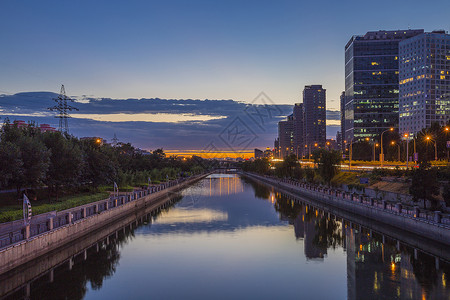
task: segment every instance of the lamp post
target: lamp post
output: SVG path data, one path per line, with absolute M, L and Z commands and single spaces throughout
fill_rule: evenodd
M 352 146 L 354 142 L 352 138 L 352 140 L 350 142 L 349 158 L 349 170 L 351 170 L 351 166 L 352 154 Z
M 435 140 L 432 140 L 430 136 L 426 136 L 426 140 L 429 141 L 430 141 L 434 142 L 435 148 L 435 161 L 437 161 L 437 144 Z
M 450 162 L 449 157 L 449 151 L 448 140 L 447 142 L 447 165 Z M 449 126 L 445 126 L 447 127 L 444 127 L 445 133 L 446 131 L 446 135 L 448 138 L 448 133 L 450 132 L 450 128 Z
M 308 153 L 308 145 L 305 145 L 305 149 L 306 147 L 304 156 L 306 159 L 306 157 Z
M 375 156 L 376 151 L 376 147 L 377 147 L 380 145 L 374 141 L 376 140 L 373 140 L 373 148 L 372 152 L 373 160 L 374 163 L 376 159 L 376 154 Z M 368 137 L 364 139 L 368 142 L 370 141 L 370 138 L 369 139 Z
M 408 170 L 409 156 L 409 143 L 408 139 L 409 135 L 410 134 L 406 133 L 404 135 L 406 142 L 406 167 Z
M 394 128 L 392 127 L 386 130 L 381 133 L 381 146 L 380 163 L 381 167 L 383 167 L 384 156 L 383 149 L 383 134 L 386 132 L 390 131 L 394 131 Z
M 400 163 L 400 145 L 395 143 L 395 141 L 391 141 L 391 145 L 397 145 L 398 149 L 398 159 L 397 159 Z

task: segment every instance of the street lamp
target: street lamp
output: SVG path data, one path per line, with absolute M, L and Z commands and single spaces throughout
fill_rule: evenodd
M 408 139 L 409 135 L 410 134 L 406 133 L 404 135 L 406 142 L 406 167 L 408 170 L 409 156 L 409 143 Z
M 437 161 L 437 144 L 435 140 L 431 139 L 431 138 L 430 136 L 426 136 L 426 140 L 429 141 L 430 141 L 434 142 L 435 148 L 435 161 Z
M 450 161 L 449 156 L 449 147 L 447 143 L 447 165 Z M 446 136 L 448 136 L 448 134 L 450 131 L 450 127 L 446 126 L 445 128 L 444 126 L 445 133 L 446 131 Z M 448 144 L 448 141 L 447 142 Z
M 352 146 L 354 142 L 352 138 L 352 140 L 350 142 L 349 158 L 349 170 L 351 170 L 351 166 L 352 154 Z
M 379 146 L 379 144 L 374 142 L 376 141 L 374 139 L 373 141 L 373 154 L 372 152 L 373 157 L 373 161 L 375 161 L 375 148 Z M 365 139 L 368 143 L 370 140 L 370 138 L 366 137 Z
M 400 163 L 400 145 L 395 143 L 395 141 L 391 141 L 391 145 L 397 145 L 398 149 L 398 160 Z
M 375 147 L 379 147 L 379 144 L 378 143 L 374 143 L 373 158 L 374 163 L 376 158 L 375 152 L 376 154 Z
M 381 133 L 381 147 L 380 162 L 382 168 L 383 166 L 384 157 L 383 148 L 383 134 L 386 132 L 390 131 L 394 131 L 394 128 L 392 127 L 386 130 Z

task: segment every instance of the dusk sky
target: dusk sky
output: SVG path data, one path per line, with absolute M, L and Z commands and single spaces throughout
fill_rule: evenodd
M 430 1 L 212 1 L 24 1 L 2 0 L 0 4 L 0 94 L 45 91 L 58 93 L 61 84 L 65 84 L 68 95 L 80 97 L 124 99 L 131 98 L 192 99 L 227 99 L 250 103 L 261 92 L 265 92 L 275 104 L 291 104 L 301 101 L 301 92 L 305 84 L 322 84 L 327 90 L 327 110 L 339 110 L 339 94 L 344 89 L 344 47 L 351 36 L 375 30 L 414 29 L 450 29 L 450 0 Z M 121 113 L 119 107 L 114 113 Z M 336 134 L 334 130 L 327 135 Z

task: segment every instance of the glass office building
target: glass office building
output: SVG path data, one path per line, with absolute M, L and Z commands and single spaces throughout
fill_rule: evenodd
M 307 147 L 311 147 L 311 153 L 315 147 L 325 147 L 326 141 L 326 89 L 323 89 L 322 85 L 311 85 L 305 87 L 303 91 L 303 106 L 304 112 L 303 137 L 303 142 Z
M 344 127 L 343 138 L 346 142 L 362 140 L 367 137 L 379 140 L 381 133 L 391 127 L 398 127 L 399 119 L 399 42 L 406 39 L 422 34 L 425 30 L 398 30 L 396 31 L 384 31 L 368 32 L 362 36 L 353 36 L 345 47 L 345 82 Z
M 425 128 L 429 128 L 434 123 L 439 123 L 443 126 L 450 118 L 450 35 L 444 31 L 434 31 L 430 33 L 424 33 L 403 41 L 399 44 L 400 54 L 399 79 L 400 89 L 399 129 L 401 134 L 407 133 L 411 136 Z

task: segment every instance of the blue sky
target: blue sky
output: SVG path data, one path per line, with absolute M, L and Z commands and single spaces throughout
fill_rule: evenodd
M 322 84 L 327 90 L 327 109 L 334 110 L 339 108 L 339 96 L 344 87 L 344 46 L 352 35 L 365 33 L 370 30 L 420 28 L 430 31 L 434 29 L 450 30 L 450 0 L 428 1 L 344 1 L 110 1 L 27 1 L 1 0 L 0 8 L 0 94 L 43 91 L 58 92 L 60 85 L 65 84 L 68 95 L 81 97 L 125 99 L 132 98 L 189 99 L 228 99 L 250 103 L 261 92 L 265 92 L 275 104 L 291 104 L 301 101 L 301 90 L 307 84 Z M 328 137 L 333 136 L 336 129 L 329 127 Z M 119 114 L 123 106 L 119 104 L 114 112 Z M 274 127 L 271 139 L 277 135 Z
M 117 98 L 137 97 L 179 99 L 231 99 L 250 102 L 262 90 L 277 103 L 298 103 L 304 85 L 320 83 L 327 89 L 328 107 L 338 109 L 338 96 L 344 85 L 343 70 L 344 46 L 353 34 L 364 34 L 367 30 L 421 28 L 429 31 L 437 28 L 450 29 L 450 0 L 428 1 L 323 1 L 64 1 L 25 1 L 1 0 L 0 5 L 0 90 L 11 93 L 27 91 L 57 91 L 63 82 L 70 94 Z

